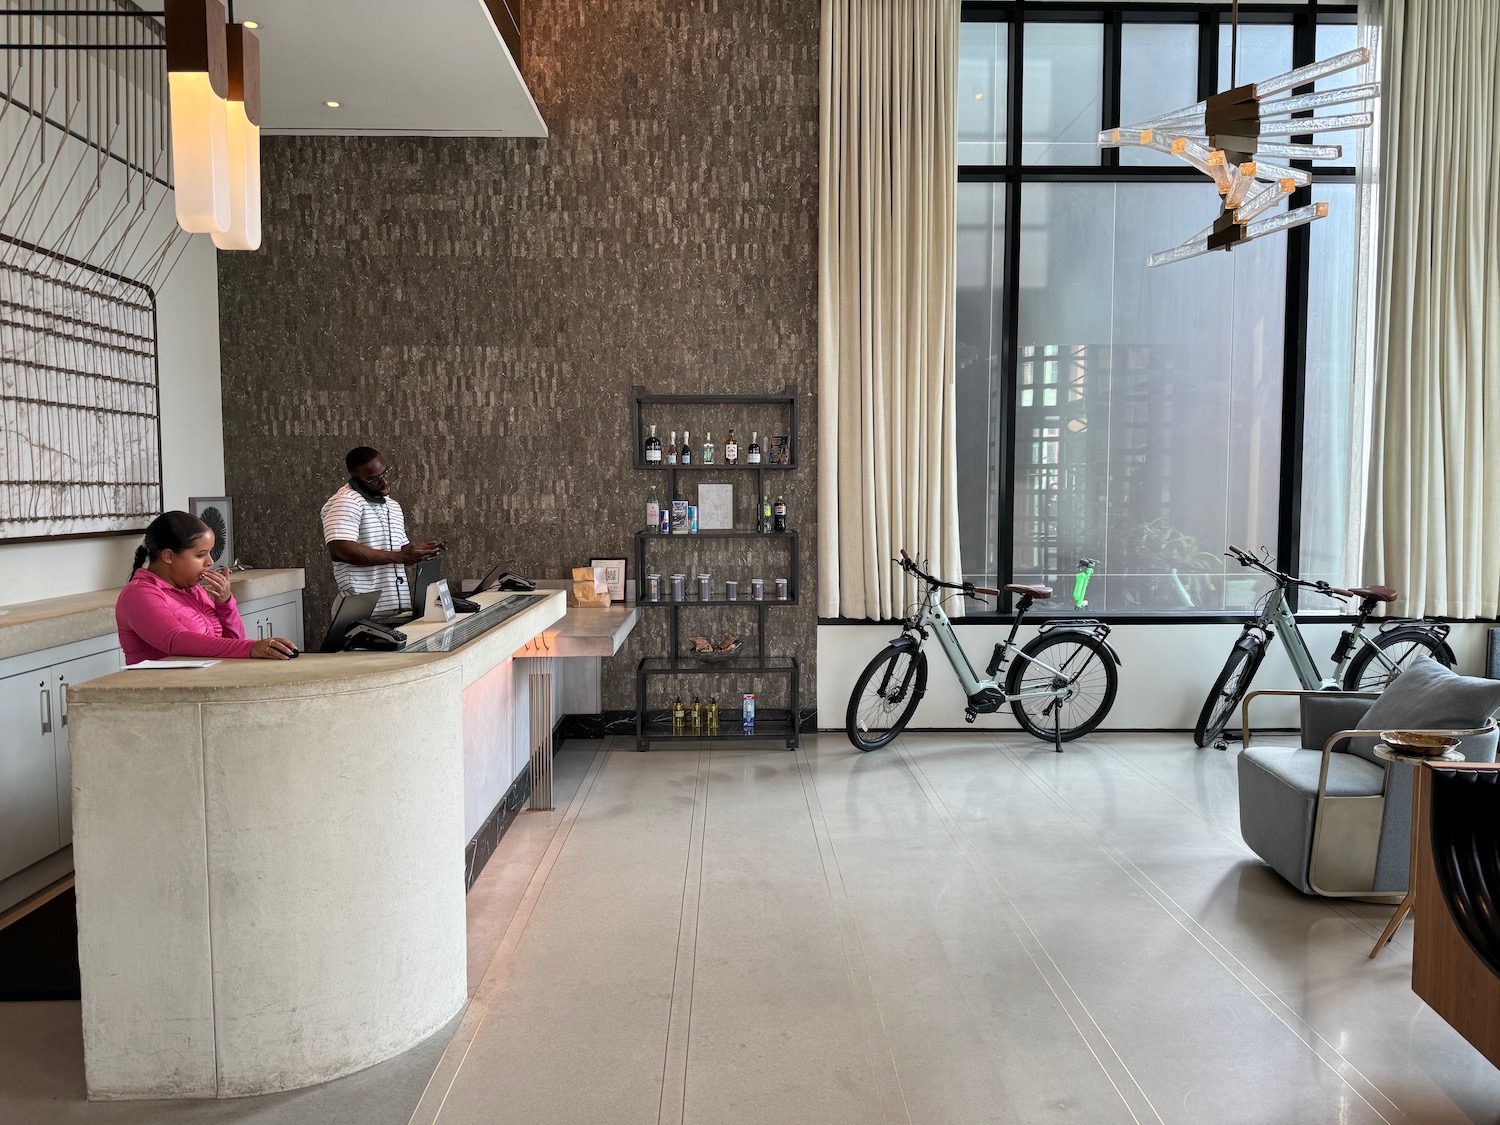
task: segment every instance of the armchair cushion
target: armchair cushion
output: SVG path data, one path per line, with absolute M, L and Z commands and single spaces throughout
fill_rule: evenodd
M 1357 696 L 1338 694 L 1308 693 L 1300 696 L 1301 726 L 1301 747 L 1309 749 L 1320 750 L 1331 736 L 1340 731 L 1355 729 L 1369 729 L 1365 716 L 1379 696 L 1375 693 L 1363 693 Z M 1347 740 L 1336 749 L 1348 750 Z
M 1241 830 L 1246 843 L 1279 874 L 1305 893 L 1315 893 L 1308 882 L 1308 859 L 1311 854 L 1317 791 L 1322 759 L 1321 750 L 1251 746 L 1242 751 L 1237 761 Z M 1378 796 L 1384 787 L 1385 769 L 1352 754 L 1335 752 L 1330 759 L 1327 793 L 1336 796 Z
M 1460 676 L 1429 656 L 1424 655 L 1413 662 L 1391 683 L 1370 708 L 1359 726 L 1369 730 L 1436 729 L 1472 729 L 1480 727 L 1500 709 L 1500 681 Z M 1351 739 L 1350 750 L 1374 762 L 1375 738 Z

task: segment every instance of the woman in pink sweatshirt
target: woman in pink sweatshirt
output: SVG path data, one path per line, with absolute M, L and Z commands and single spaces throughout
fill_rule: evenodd
M 117 625 L 126 665 L 167 657 L 288 659 L 298 651 L 292 641 L 274 637 L 255 641 L 247 640 L 226 573 L 213 569 L 211 556 L 215 535 L 203 521 L 186 512 L 170 510 L 148 525 L 143 545 L 137 549 L 131 579 L 122 590 L 116 604 Z

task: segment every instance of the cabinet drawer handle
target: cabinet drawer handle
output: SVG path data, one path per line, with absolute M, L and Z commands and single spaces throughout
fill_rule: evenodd
M 41 689 L 40 696 L 41 718 L 41 734 L 52 734 L 52 711 L 50 691 L 45 686 Z
M 67 682 L 61 677 L 59 677 L 59 701 L 60 725 L 63 729 L 68 727 Z

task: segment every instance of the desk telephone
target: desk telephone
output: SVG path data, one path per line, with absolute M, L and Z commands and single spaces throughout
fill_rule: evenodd
M 405 634 L 394 628 L 365 620 L 354 624 L 345 635 L 343 645 L 344 650 L 354 650 L 397 651 L 404 648 L 407 639 Z

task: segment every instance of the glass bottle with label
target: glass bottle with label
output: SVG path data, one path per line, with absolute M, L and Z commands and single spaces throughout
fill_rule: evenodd
M 787 509 L 783 496 L 778 496 L 773 507 L 773 532 L 782 533 L 787 532 Z
M 679 461 L 681 465 L 691 465 L 693 462 L 693 456 L 689 431 L 683 430 L 684 439 L 680 448 Z
M 772 524 L 772 509 L 769 495 L 763 495 L 761 510 L 761 518 L 759 522 L 759 529 L 762 533 L 766 533 L 770 532 Z
M 662 444 L 656 434 L 656 424 L 650 424 L 650 432 L 645 443 L 645 458 L 648 465 L 657 466 L 661 464 L 663 456 Z
M 762 448 L 758 441 L 758 433 L 752 430 L 752 438 L 747 448 L 747 463 L 751 465 L 757 465 L 761 463 L 762 459 Z
M 646 526 L 649 531 L 659 531 L 661 511 L 656 486 L 651 486 L 646 506 Z
M 668 464 L 675 466 L 678 462 L 677 431 L 673 430 L 666 451 L 666 459 Z
M 724 464 L 732 466 L 738 464 L 738 446 L 732 426 L 723 445 Z
M 715 464 L 715 445 L 712 439 L 711 432 L 706 432 L 703 450 L 702 464 L 706 466 Z
M 672 723 L 672 734 L 684 734 L 686 712 L 680 696 L 675 699 L 671 709 Z

